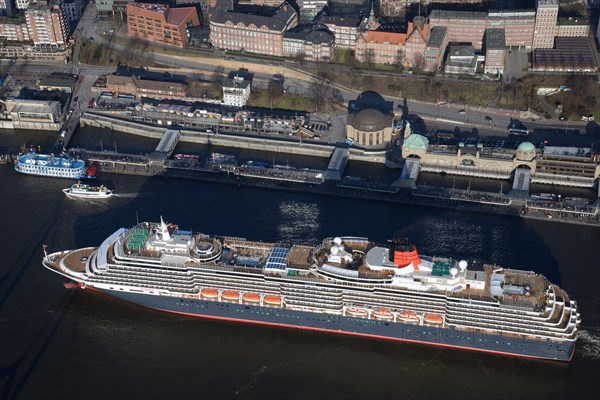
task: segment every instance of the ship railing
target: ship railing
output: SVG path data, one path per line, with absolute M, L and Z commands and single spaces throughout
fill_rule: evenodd
M 169 280 L 159 279 L 136 279 L 132 277 L 126 277 L 121 275 L 115 274 L 109 274 L 111 275 L 98 276 L 98 278 L 111 279 L 116 281 L 135 282 L 141 285 L 150 284 L 173 285 L 177 285 L 181 287 L 187 287 L 194 286 L 193 282 L 188 283 L 178 282 L 174 282 Z
M 494 323 L 489 323 L 490 319 L 489 318 L 485 319 L 468 316 L 458 316 L 454 314 L 447 315 L 447 321 L 461 321 L 473 324 L 477 323 L 473 326 L 490 327 L 489 329 L 496 329 L 503 328 L 508 329 L 512 328 L 512 331 L 514 331 L 535 334 L 544 334 L 546 335 L 553 334 L 552 336 L 563 334 L 568 330 L 566 328 L 561 330 L 554 328 L 530 328 L 531 324 L 526 324 L 504 323 L 503 321 L 493 320 Z
M 401 306 L 416 306 L 421 305 L 425 307 L 436 308 L 436 309 L 445 310 L 445 303 L 442 301 L 429 301 L 428 299 L 416 298 L 412 298 L 405 296 L 399 297 L 385 296 L 381 296 L 377 293 L 372 294 L 344 293 L 344 299 L 358 299 L 361 301 L 367 301 L 371 299 L 375 296 L 390 304 L 397 304 Z
M 511 318 L 523 319 L 524 317 L 531 320 L 539 321 L 540 323 L 544 323 L 547 318 L 542 315 L 538 312 L 532 311 L 532 309 L 530 308 L 523 310 L 515 309 L 511 309 L 504 311 L 504 308 L 495 309 L 491 308 L 481 308 L 481 306 L 474 306 L 467 303 L 463 304 L 459 304 L 449 303 L 447 307 L 451 310 L 457 310 L 461 311 L 465 309 L 470 309 L 473 313 L 490 314 L 497 315 L 502 317 Z M 528 311 L 525 313 L 521 312 L 523 311 Z
M 529 333 L 517 332 L 513 330 L 499 329 L 481 328 L 477 326 L 460 324 L 449 322 L 448 323 L 449 326 L 454 326 L 461 330 L 468 331 L 475 331 L 490 334 L 488 333 L 492 332 L 498 335 L 506 336 L 505 333 L 509 336 L 517 336 L 522 339 L 542 341 L 543 340 L 573 340 L 575 336 L 573 333 L 560 335 L 552 335 L 552 336 L 545 334 L 545 332 L 533 334 Z
M 186 280 L 183 277 L 179 278 L 167 278 L 163 276 L 157 275 L 153 275 L 149 276 L 145 274 L 133 274 L 129 271 L 125 271 L 111 270 L 111 275 L 133 277 L 141 279 L 150 281 L 157 280 L 163 282 L 170 282 L 180 284 L 188 284 L 193 282 L 193 278 L 189 276 Z

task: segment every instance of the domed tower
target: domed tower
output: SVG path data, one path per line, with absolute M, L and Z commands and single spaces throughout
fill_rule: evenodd
M 389 260 L 400 268 L 404 268 L 408 266 L 412 263 L 414 270 L 418 270 L 418 266 L 421 261 L 416 248 L 408 239 L 399 235 L 395 235 L 391 241 L 391 245 L 389 251 Z
M 525 161 L 530 162 L 534 160 L 536 156 L 536 149 L 534 145 L 530 142 L 522 142 L 518 147 L 516 153 L 516 159 L 519 161 Z

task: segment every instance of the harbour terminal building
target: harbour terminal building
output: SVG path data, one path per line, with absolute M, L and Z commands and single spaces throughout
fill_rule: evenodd
M 411 133 L 409 126 L 405 133 L 402 148 L 402 158 L 418 161 L 418 167 L 420 171 L 506 180 L 510 179 L 519 171 L 525 174 L 531 183 L 537 183 L 586 188 L 591 188 L 600 177 L 600 160 L 593 156 L 591 149 L 587 148 L 574 148 L 552 147 L 537 148 L 530 142 L 521 142 L 516 149 L 493 147 L 487 147 L 480 144 L 469 144 L 459 143 L 455 145 L 431 144 L 425 136 Z

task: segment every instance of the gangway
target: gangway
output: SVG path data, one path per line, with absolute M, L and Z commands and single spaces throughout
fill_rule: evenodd
M 405 160 L 404 168 L 403 166 L 400 178 L 391 185 L 397 187 L 405 187 L 416 188 L 416 182 L 418 178 L 420 170 L 420 158 L 410 157 Z
M 532 177 L 531 172 L 529 168 L 517 168 L 515 171 L 512 189 L 518 191 L 529 192 L 530 185 Z
M 327 169 L 324 173 L 324 180 L 340 180 L 348 161 L 349 157 L 349 149 L 344 147 L 336 147 L 333 152 L 329 163 Z
M 154 152 L 150 153 L 150 162 L 156 164 L 164 163 L 165 160 L 171 155 L 177 144 L 179 140 L 180 136 L 180 131 L 176 130 L 168 129 L 164 133 Z

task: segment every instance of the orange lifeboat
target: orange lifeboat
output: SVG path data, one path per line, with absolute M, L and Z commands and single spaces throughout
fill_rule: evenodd
M 393 316 L 391 312 L 385 308 L 379 308 L 375 310 L 372 313 L 373 318 L 377 319 L 378 320 L 392 320 Z
M 263 301 L 265 305 L 274 306 L 280 306 L 282 302 L 282 298 L 280 296 L 276 295 L 266 295 L 263 299 Z
M 398 315 L 398 319 L 405 322 L 419 322 L 419 317 L 417 313 L 411 310 L 407 310 L 400 312 Z
M 236 302 L 239 300 L 239 294 L 237 291 L 227 290 L 225 291 L 223 291 L 221 295 L 221 298 L 223 301 Z
M 212 288 L 203 288 L 201 291 L 201 297 L 206 299 L 215 300 L 218 298 L 218 292 L 216 289 Z
M 260 295 L 256 293 L 248 292 L 243 294 L 242 299 L 244 303 L 249 303 L 253 304 L 260 303 Z
M 347 308 L 346 311 L 347 315 L 355 317 L 366 317 L 368 314 L 366 310 L 362 308 Z
M 439 314 L 434 313 L 424 314 L 424 322 L 431 324 L 437 324 L 435 325 L 442 324 L 443 324 L 443 317 Z

